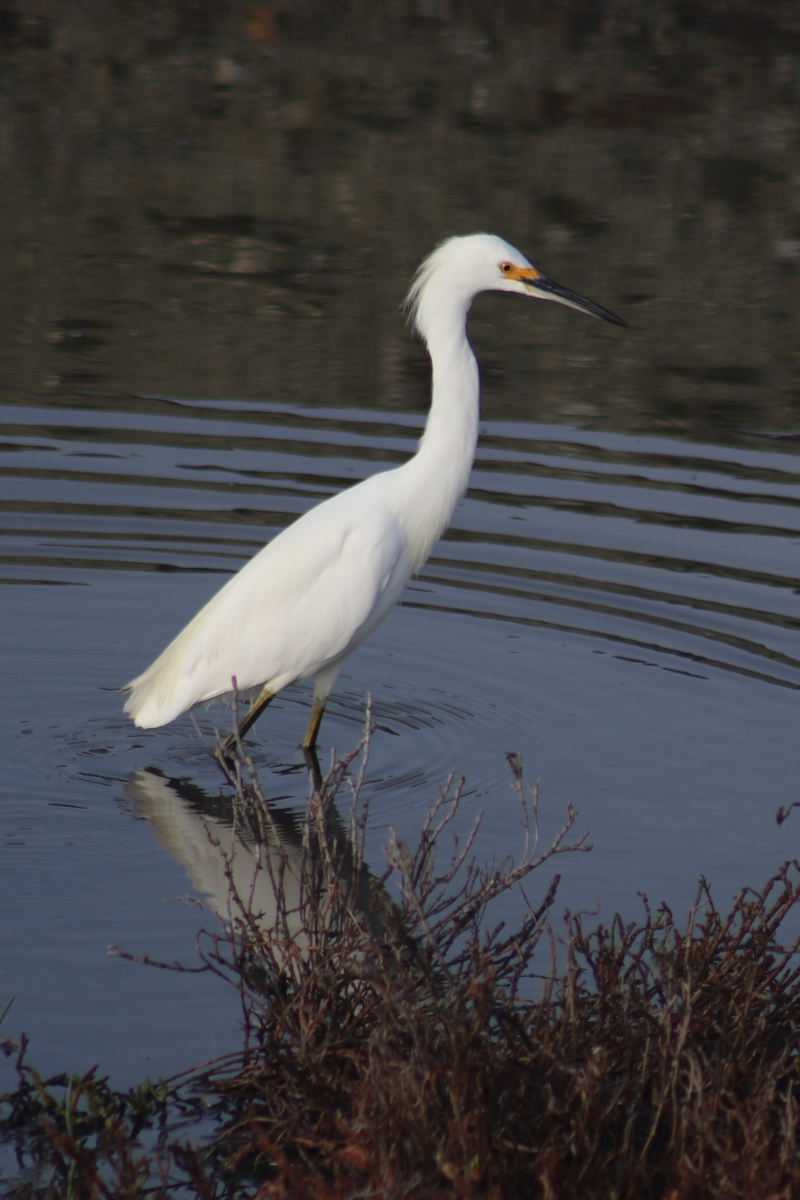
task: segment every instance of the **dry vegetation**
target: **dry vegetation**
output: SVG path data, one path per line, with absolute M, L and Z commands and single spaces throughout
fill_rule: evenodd
M 290 845 L 276 823 L 243 754 L 232 771 L 240 843 L 268 875 L 278 902 L 268 924 L 234 882 L 243 877 L 230 860 L 231 901 L 226 926 L 200 942 L 204 968 L 222 973 L 239 989 L 245 1016 L 243 1052 L 168 1083 L 115 1094 L 96 1074 L 43 1081 L 25 1061 L 25 1044 L 4 1047 L 17 1058 L 18 1087 L 0 1100 L 0 1134 L 16 1151 L 19 1170 L 2 1194 L 20 1197 L 356 1197 L 542 1197 L 779 1200 L 800 1194 L 798 1127 L 800 977 L 796 945 L 780 946 L 781 924 L 800 898 L 800 864 L 787 864 L 758 895 L 743 891 L 726 917 L 718 913 L 703 882 L 685 927 L 664 907 L 631 926 L 618 920 L 587 932 L 580 917 L 569 917 L 558 939 L 548 921 L 558 877 L 514 933 L 492 927 L 487 905 L 557 854 L 585 847 L 573 834 L 573 812 L 551 846 L 539 849 L 536 790 L 525 791 L 517 758 L 509 759 L 523 818 L 523 852 L 518 862 L 480 867 L 471 857 L 471 838 L 453 854 L 449 828 L 459 803 L 458 789 L 442 792 L 412 853 L 395 838 L 387 849 L 387 874 L 376 881 L 362 861 L 367 809 L 353 756 L 338 764 L 310 799 L 300 841 Z M 350 785 L 354 793 L 349 826 L 339 820 L 333 797 Z M 199 1118 L 213 1129 L 203 1141 L 192 1129 Z

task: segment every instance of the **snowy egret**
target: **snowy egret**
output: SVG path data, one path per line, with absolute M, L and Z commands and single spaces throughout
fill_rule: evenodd
M 238 692 L 252 696 L 250 707 L 238 726 L 243 737 L 277 693 L 296 681 L 314 677 L 311 715 L 302 745 L 312 756 L 326 702 L 347 657 L 372 633 L 398 601 L 410 577 L 419 571 L 448 525 L 456 505 L 466 489 L 477 442 L 479 411 L 479 370 L 466 334 L 466 318 L 474 296 L 483 291 L 501 291 L 558 302 L 624 327 L 627 323 L 606 309 L 541 275 L 518 251 L 497 236 L 479 234 L 445 240 L 419 268 L 407 300 L 417 329 L 427 346 L 433 366 L 432 399 L 427 423 L 416 454 L 401 467 L 374 475 L 312 509 L 268 543 L 204 607 L 145 672 L 128 684 L 125 709 L 140 727 L 161 727 L 199 703 Z M 221 751 L 224 758 L 233 746 L 232 736 Z

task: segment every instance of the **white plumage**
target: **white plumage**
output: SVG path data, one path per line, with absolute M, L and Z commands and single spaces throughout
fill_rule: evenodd
M 555 300 L 624 326 L 612 313 L 541 276 L 514 248 L 495 236 L 479 234 L 445 241 L 418 271 L 408 299 L 417 329 L 428 346 L 433 366 L 432 408 L 417 453 L 403 466 L 371 477 L 315 507 L 274 538 L 213 597 L 145 672 L 130 682 L 125 709 L 140 727 L 162 726 L 197 704 L 230 693 L 234 678 L 239 692 L 261 689 L 239 729 L 243 735 L 275 694 L 291 683 L 314 676 L 313 710 L 303 746 L 313 750 L 325 703 L 346 658 L 372 633 L 398 600 L 411 575 L 418 572 L 449 523 L 458 500 L 466 489 L 477 440 L 479 409 L 479 371 L 466 335 L 466 317 L 474 295 L 487 289 Z

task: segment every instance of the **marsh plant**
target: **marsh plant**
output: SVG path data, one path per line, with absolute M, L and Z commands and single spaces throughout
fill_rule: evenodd
M 679 926 L 668 907 L 644 908 L 642 921 L 585 927 L 585 915 L 551 920 L 559 876 L 551 878 L 513 931 L 492 920 L 492 903 L 511 888 L 528 895 L 530 876 L 564 853 L 588 850 L 571 807 L 553 841 L 540 845 L 538 792 L 523 782 L 521 760 L 509 754 L 510 779 L 520 805 L 521 843 L 516 860 L 481 865 L 473 852 L 480 818 L 461 842 L 454 834 L 463 786 L 451 778 L 433 802 L 414 850 L 392 834 L 382 875 L 373 876 L 363 857 L 370 810 L 364 776 L 369 736 L 312 786 L 304 818 L 290 832 L 272 811 L 241 743 L 228 770 L 234 805 L 224 835 L 207 827 L 227 883 L 226 905 L 214 904 L 220 925 L 199 935 L 200 969 L 219 973 L 239 991 L 243 1016 L 242 1051 L 170 1081 L 115 1094 L 98 1075 L 42 1080 L 26 1061 L 26 1044 L 4 1043 L 17 1062 L 18 1088 L 1 1100 L 2 1135 L 15 1149 L 19 1171 L 5 1184 L 5 1196 L 383 1197 L 702 1198 L 738 1196 L 763 1200 L 800 1195 L 798 1024 L 800 1013 L 798 942 L 781 945 L 781 927 L 800 898 L 800 864 L 785 864 L 759 894 L 743 890 L 723 917 L 702 880 L 686 923 Z

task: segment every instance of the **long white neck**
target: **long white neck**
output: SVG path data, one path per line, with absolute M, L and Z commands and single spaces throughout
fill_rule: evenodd
M 447 287 L 428 287 L 417 312 L 417 324 L 428 346 L 433 368 L 431 408 L 417 454 L 402 470 L 406 483 L 426 501 L 412 506 L 408 522 L 408 534 L 415 548 L 415 571 L 420 567 L 450 522 L 456 504 L 466 490 L 477 444 L 479 413 L 479 377 L 477 363 L 466 336 L 466 317 L 473 295 L 452 287 L 452 279 Z

